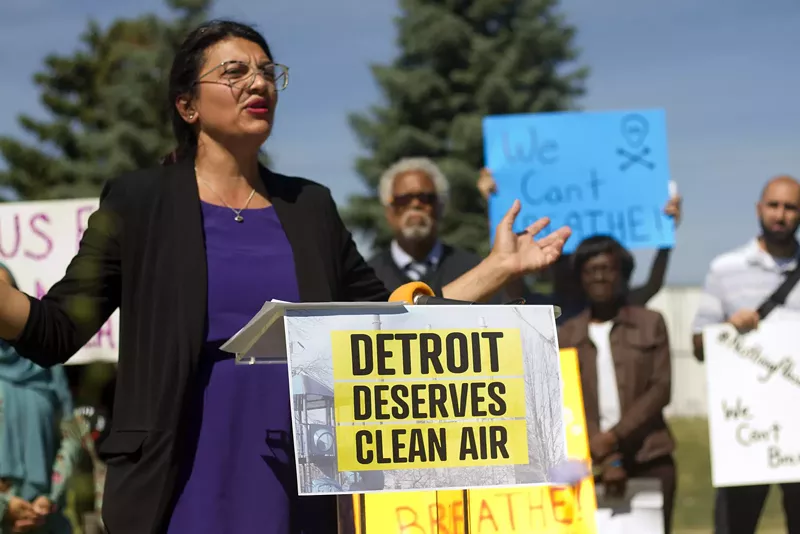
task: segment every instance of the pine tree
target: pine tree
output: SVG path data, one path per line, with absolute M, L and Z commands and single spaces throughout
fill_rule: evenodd
M 169 69 L 174 51 L 187 31 L 206 17 L 212 0 L 168 0 L 168 5 L 175 11 L 175 18 L 166 20 L 153 15 L 115 21 L 105 30 L 93 21 L 81 37 L 82 48 L 71 55 L 52 54 L 46 58 L 44 70 L 36 74 L 34 80 L 42 92 L 41 100 L 51 119 L 39 121 L 23 114 L 18 119 L 21 126 L 37 140 L 32 144 L 8 137 L 0 137 L 0 153 L 9 170 L 0 173 L 0 186 L 11 187 L 22 199 L 45 199 L 96 196 L 105 181 L 125 171 L 155 165 L 173 146 L 165 95 Z
M 575 31 L 557 11 L 557 0 L 400 0 L 401 14 L 396 20 L 401 52 L 391 65 L 373 65 L 372 72 L 383 93 L 385 104 L 351 116 L 350 122 L 362 145 L 370 154 L 357 160 L 356 168 L 372 194 L 352 196 L 343 216 L 349 225 L 374 237 L 374 246 L 385 247 L 391 238 L 376 191 L 381 172 L 401 157 L 428 156 L 438 163 L 451 182 L 451 203 L 441 228 L 443 237 L 448 243 L 481 253 L 488 252 L 488 233 L 485 204 L 474 186 L 483 163 L 481 120 L 485 115 L 571 110 L 583 92 L 587 69 L 574 66 L 577 54 L 572 44 Z

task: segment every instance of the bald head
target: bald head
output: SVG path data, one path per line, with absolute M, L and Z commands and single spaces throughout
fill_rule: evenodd
M 781 175 L 770 180 L 763 189 L 760 200 L 757 205 L 757 211 L 761 226 L 763 239 L 777 245 L 785 245 L 794 241 L 797 230 L 800 225 L 800 182 L 788 175 Z
M 767 182 L 762 191 L 761 198 L 763 202 L 765 198 L 776 189 L 780 191 L 784 190 L 791 195 L 793 193 L 797 203 L 800 203 L 800 182 L 791 176 L 787 175 L 781 175 L 773 178 Z

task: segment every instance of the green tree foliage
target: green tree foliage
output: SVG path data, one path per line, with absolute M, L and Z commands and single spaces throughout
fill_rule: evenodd
M 481 120 L 485 115 L 567 110 L 575 107 L 576 99 L 583 94 L 587 70 L 574 65 L 577 53 L 572 44 L 575 32 L 558 12 L 557 0 L 400 0 L 401 14 L 397 19 L 400 54 L 391 65 L 374 65 L 372 71 L 385 99 L 385 104 L 351 116 L 351 125 L 368 155 L 357 160 L 356 168 L 372 194 L 353 196 L 343 214 L 349 225 L 374 237 L 376 247 L 385 246 L 391 238 L 377 195 L 377 184 L 382 171 L 401 157 L 426 156 L 436 160 L 451 182 L 452 201 L 442 226 L 442 237 L 449 243 L 482 253 L 489 251 L 485 204 L 474 186 L 483 163 Z
M 71 54 L 53 54 L 45 58 L 43 70 L 35 75 L 34 81 L 41 91 L 41 101 L 49 116 L 46 120 L 37 120 L 27 115 L 19 116 L 19 123 L 35 141 L 31 143 L 8 137 L 0 137 L 0 155 L 5 161 L 8 170 L 0 173 L 0 186 L 12 187 L 22 199 L 45 199 L 96 196 L 106 180 L 126 171 L 156 164 L 173 146 L 165 97 L 168 73 L 174 52 L 184 35 L 207 16 L 211 0 L 167 0 L 175 16 L 167 20 L 150 14 L 130 19 L 119 19 L 104 29 L 92 21 L 82 36 L 80 49 Z

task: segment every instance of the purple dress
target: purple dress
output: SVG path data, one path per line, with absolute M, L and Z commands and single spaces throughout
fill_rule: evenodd
M 181 472 L 178 482 L 178 499 L 169 524 L 169 534 L 219 534 L 223 533 L 310 534 L 330 529 L 332 525 L 312 525 L 307 522 L 314 514 L 303 513 L 304 499 L 298 498 L 294 465 L 287 365 L 283 364 L 235 365 L 233 355 L 220 351 L 218 347 L 248 322 L 267 300 L 276 299 L 297 302 L 299 298 L 292 250 L 273 208 L 253 209 L 244 212 L 244 223 L 236 223 L 231 209 L 202 203 L 208 270 L 207 340 L 201 362 L 196 392 L 188 408 L 191 446 L 181 452 Z

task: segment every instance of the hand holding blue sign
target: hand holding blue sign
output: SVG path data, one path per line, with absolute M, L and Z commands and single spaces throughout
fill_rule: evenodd
M 676 193 L 671 196 L 669 201 L 664 209 L 665 214 L 673 219 L 676 228 L 680 224 L 682 212 L 681 211 L 682 201 L 682 197 Z

